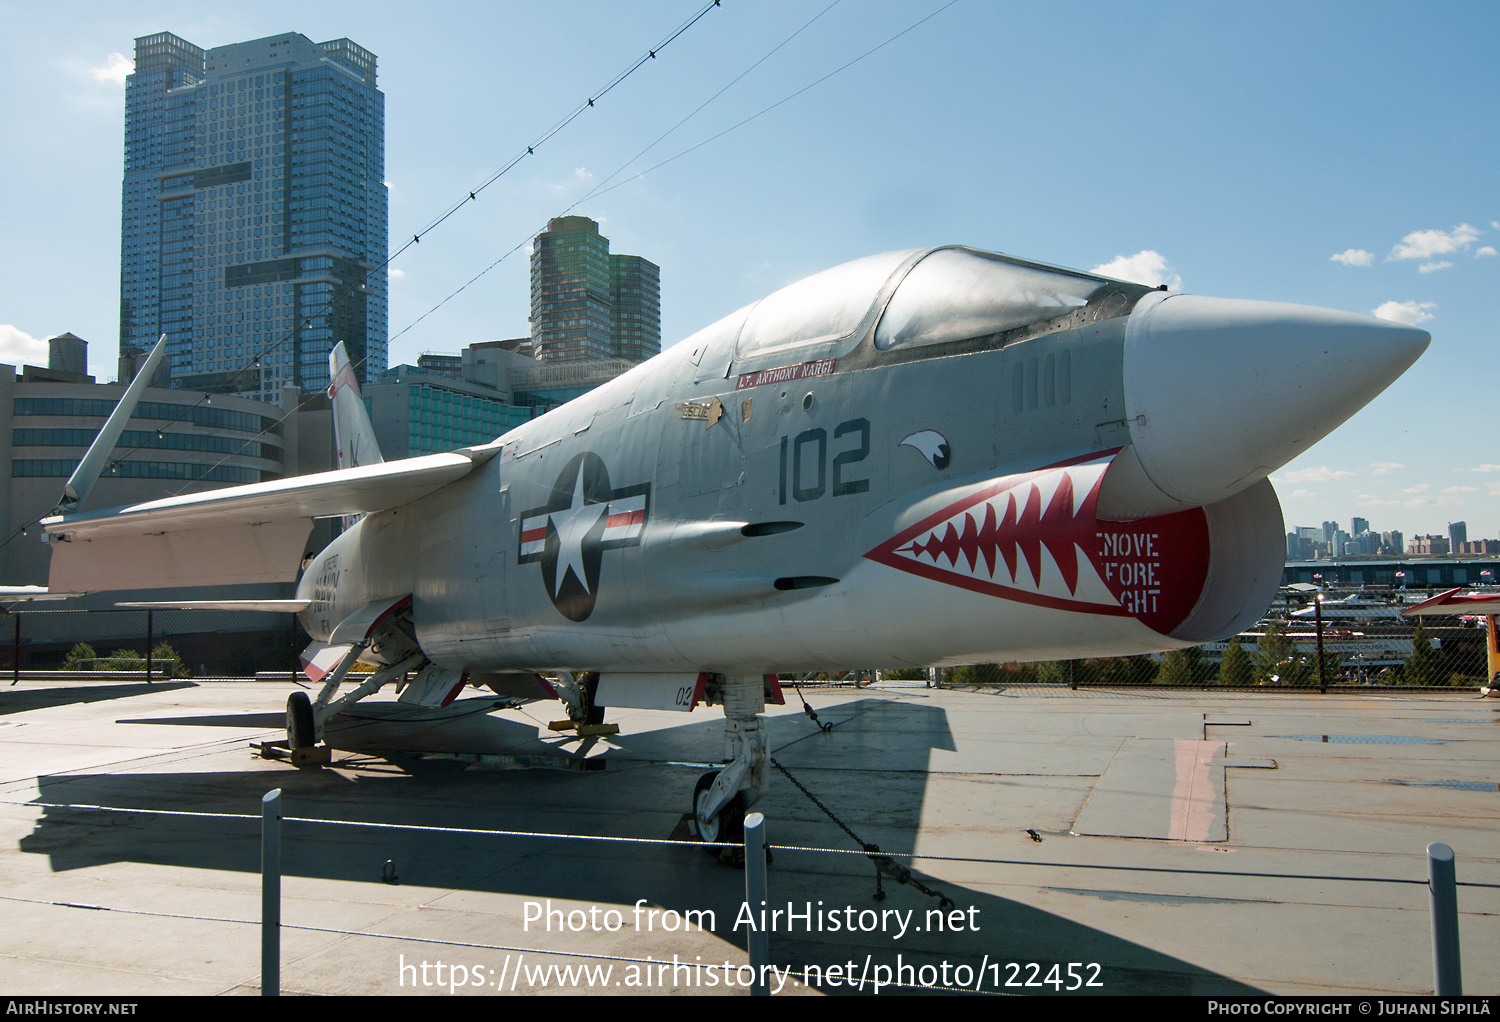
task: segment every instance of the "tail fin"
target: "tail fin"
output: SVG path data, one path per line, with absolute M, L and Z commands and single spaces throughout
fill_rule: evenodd
M 329 354 L 330 382 L 328 392 L 332 405 L 338 469 L 383 464 L 383 459 L 351 365 L 343 342 L 338 342 Z

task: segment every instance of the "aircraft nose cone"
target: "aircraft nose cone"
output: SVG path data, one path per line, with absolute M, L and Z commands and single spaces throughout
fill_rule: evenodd
M 1124 351 L 1124 389 L 1129 430 L 1141 468 L 1160 492 L 1187 505 L 1203 505 L 1222 500 L 1254 483 L 1313 445 L 1379 394 L 1423 353 L 1431 339 L 1426 331 L 1367 316 L 1309 306 L 1186 295 L 1146 297 L 1130 315 Z

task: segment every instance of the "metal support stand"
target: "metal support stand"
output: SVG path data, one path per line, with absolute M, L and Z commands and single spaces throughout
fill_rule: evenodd
M 262 882 L 261 987 L 262 996 L 279 996 L 281 863 L 280 859 L 281 789 L 274 789 L 262 797 Z
M 292 612 L 289 616 L 289 630 L 288 637 L 291 668 L 290 677 L 292 684 L 298 684 L 298 676 L 301 670 L 297 638 L 297 614 Z
M 763 815 L 757 812 L 748 814 L 744 821 L 744 843 L 746 899 L 752 918 L 758 918 L 758 914 L 767 904 L 768 894 L 765 823 Z M 768 934 L 763 927 L 752 928 L 748 938 L 749 963 L 755 974 L 751 987 L 751 996 L 769 996 L 767 969 L 769 963 Z
M 20 660 L 20 612 L 13 612 L 14 624 L 13 651 L 13 676 L 12 687 L 19 682 Z
M 1317 672 L 1321 694 L 1326 694 L 1328 689 L 1325 667 L 1323 636 L 1323 621 L 1321 612 L 1322 594 L 1318 593 L 1315 599 L 1316 645 L 1318 664 Z
M 146 682 L 151 684 L 153 673 L 153 611 L 148 609 L 146 613 L 147 622 L 146 641 Z
M 1453 850 L 1444 843 L 1430 843 L 1427 848 L 1428 861 L 1434 982 L 1434 993 L 1439 996 L 1462 996 L 1462 988 L 1457 901 L 1455 859 Z

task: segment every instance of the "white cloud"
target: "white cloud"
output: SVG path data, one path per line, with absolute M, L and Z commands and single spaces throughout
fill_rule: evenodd
M 405 271 L 398 268 L 392 267 L 388 269 L 389 276 L 393 280 L 397 280 L 405 278 L 407 275 Z
M 594 175 L 583 167 L 577 167 L 574 171 L 574 176 L 578 181 L 586 183 L 592 180 Z
M 1180 290 L 1183 280 L 1168 263 L 1165 257 L 1153 250 L 1143 250 L 1133 255 L 1127 256 L 1120 255 L 1110 262 L 1095 266 L 1091 272 L 1100 275 L 1139 283 L 1154 287 L 1165 283 L 1171 290 Z
M 49 349 L 46 340 L 33 337 L 10 324 L 0 323 L 0 361 L 17 366 L 29 364 L 46 366 Z
M 1497 256 L 1497 249 L 1493 246 L 1483 246 L 1475 251 L 1475 258 L 1488 257 L 1493 257 Z
M 1451 486 L 1443 489 L 1441 492 L 1445 494 L 1456 494 L 1470 492 L 1478 492 L 1480 488 L 1469 486 Z
M 1332 470 L 1325 466 L 1317 466 L 1288 472 L 1282 477 L 1285 482 L 1293 483 L 1338 481 L 1355 477 L 1356 473 L 1345 470 Z
M 1308 490 L 1304 488 L 1300 488 L 1288 494 L 1290 497 L 1297 498 L 1308 498 L 1317 496 L 1316 491 Z
M 1376 317 L 1413 326 L 1432 318 L 1433 314 L 1426 311 L 1437 307 L 1436 303 L 1409 301 L 1404 302 L 1386 301 L 1372 312 Z
M 1343 252 L 1330 256 L 1330 260 L 1350 266 L 1371 266 L 1374 259 L 1373 253 L 1362 249 L 1351 248 Z
M 133 61 L 118 52 L 111 52 L 102 65 L 90 67 L 89 71 L 96 80 L 123 86 L 127 77 L 134 71 Z
M 1465 249 L 1479 237 L 1481 230 L 1464 222 L 1449 231 L 1434 229 L 1415 231 L 1408 234 L 1392 249 L 1389 260 L 1428 259 L 1437 255 Z
M 1489 473 L 1500 472 L 1500 464 L 1486 463 L 1473 468 L 1464 470 L 1477 473 Z
M 1425 274 L 1442 270 L 1450 267 L 1454 264 L 1450 261 L 1439 261 L 1422 264 L 1419 268 L 1419 273 Z
M 1422 484 L 1399 491 L 1396 499 L 1387 499 L 1368 494 L 1360 494 L 1358 499 L 1361 507 L 1382 508 L 1406 508 L 1463 506 L 1464 502 L 1458 495 L 1466 488 L 1455 487 L 1442 491 L 1442 495 L 1433 495 L 1428 492 L 1431 488 L 1429 484 Z
M 1376 463 L 1371 463 L 1372 475 L 1387 475 L 1397 470 L 1405 468 L 1404 464 L 1388 462 L 1380 462 Z

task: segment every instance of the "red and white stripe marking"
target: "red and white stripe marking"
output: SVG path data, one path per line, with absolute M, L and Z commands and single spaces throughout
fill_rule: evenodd
M 646 520 L 646 494 L 640 494 L 610 501 L 606 511 L 607 517 L 605 529 L 600 541 L 610 544 L 629 541 L 638 538 Z M 520 557 L 539 556 L 543 550 L 550 513 L 523 518 L 520 537 Z

